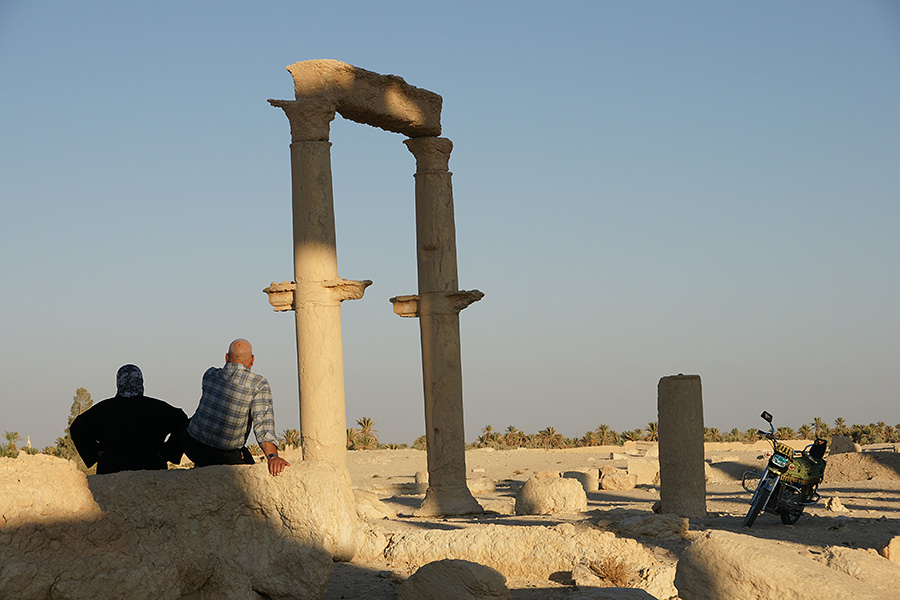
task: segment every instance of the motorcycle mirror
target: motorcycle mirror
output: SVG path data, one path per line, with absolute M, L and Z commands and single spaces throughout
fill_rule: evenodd
M 762 418 L 771 424 L 773 419 L 772 415 L 766 411 L 763 411 L 761 415 L 761 419 Z

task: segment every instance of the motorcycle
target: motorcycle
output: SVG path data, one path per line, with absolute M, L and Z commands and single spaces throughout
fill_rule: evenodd
M 800 518 L 805 507 L 816 503 L 821 499 L 816 489 L 824 477 L 826 441 L 818 438 L 802 451 L 796 451 L 787 445 L 776 440 L 772 414 L 764 411 L 760 416 L 769 423 L 770 431 L 758 430 L 757 433 L 772 442 L 773 450 L 764 454 L 768 461 L 765 472 L 748 471 L 743 474 L 742 485 L 745 490 L 752 493 L 750 507 L 742 526 L 751 527 L 761 512 L 768 512 L 780 516 L 782 523 L 792 526 Z

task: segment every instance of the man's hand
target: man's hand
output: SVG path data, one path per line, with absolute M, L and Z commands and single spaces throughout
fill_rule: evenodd
M 271 475 L 276 476 L 280 474 L 290 463 L 277 455 L 277 446 L 270 442 L 263 442 L 260 446 L 267 456 L 268 468 Z
M 290 466 L 290 463 L 284 459 L 276 455 L 275 457 L 268 459 L 268 467 L 270 474 L 276 476 L 280 474 L 285 468 L 285 467 Z

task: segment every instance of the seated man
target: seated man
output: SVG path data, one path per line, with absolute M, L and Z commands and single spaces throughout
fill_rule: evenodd
M 99 402 L 74 419 L 70 427 L 70 435 L 79 454 L 88 467 L 97 464 L 97 474 L 105 474 L 129 470 L 167 470 L 167 460 L 176 463 L 180 462 L 181 452 L 178 446 L 178 439 L 187 421 L 187 416 L 183 410 L 176 408 L 161 400 L 144 396 L 142 373 L 137 366 L 129 364 L 121 367 L 117 373 L 117 396 Z
M 250 371 L 255 359 L 249 341 L 238 339 L 231 343 L 225 356 L 226 364 L 221 368 L 210 367 L 204 374 L 202 382 L 202 393 L 199 405 L 182 436 L 183 451 L 198 467 L 217 465 L 253 464 L 254 460 L 245 445 L 252 426 L 258 444 L 267 457 L 269 473 L 279 475 L 289 463 L 278 456 L 271 389 L 266 378 Z

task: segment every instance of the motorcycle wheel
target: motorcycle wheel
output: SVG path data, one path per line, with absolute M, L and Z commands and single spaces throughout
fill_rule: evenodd
M 751 507 L 743 522 L 743 527 L 752 527 L 756 519 L 763 510 L 766 500 L 769 494 L 765 486 L 765 482 L 761 482 L 751 506 Z
M 800 503 L 801 499 L 801 495 L 794 490 L 786 486 L 780 491 L 779 498 L 779 508 L 778 512 L 783 524 L 792 525 L 798 521 L 804 510 L 804 506 Z

